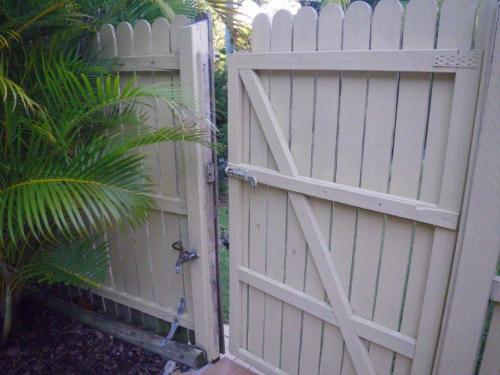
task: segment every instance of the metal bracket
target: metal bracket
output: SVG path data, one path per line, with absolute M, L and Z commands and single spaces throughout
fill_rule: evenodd
M 229 166 L 225 168 L 225 172 L 228 176 L 238 178 L 250 184 L 251 187 L 254 188 L 257 186 L 257 179 L 256 177 L 249 174 L 245 169 L 241 168 Z
M 212 161 L 209 161 L 206 166 L 206 181 L 207 183 L 211 183 L 215 182 L 215 178 L 216 174 L 215 165 Z
M 481 51 L 473 50 L 466 54 L 460 55 L 437 55 L 434 59 L 433 66 L 438 67 L 444 67 L 467 68 L 476 68 L 480 66 L 482 56 Z
M 176 241 L 176 242 L 172 244 L 172 248 L 177 251 L 179 251 L 179 255 L 175 265 L 175 272 L 179 274 L 182 270 L 182 265 L 195 259 L 199 258 L 199 256 L 195 250 L 191 251 L 189 251 L 185 250 L 183 246 L 182 241 Z
M 165 339 L 160 340 L 160 344 L 161 346 L 165 346 L 167 341 L 171 341 L 173 338 L 178 328 L 179 324 L 179 319 L 186 311 L 186 301 L 184 297 L 181 297 L 181 298 L 178 305 L 175 318 Z

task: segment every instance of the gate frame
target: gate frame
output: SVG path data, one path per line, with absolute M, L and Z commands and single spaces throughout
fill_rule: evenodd
M 500 254 L 500 232 L 498 228 L 500 221 L 500 196 L 498 190 L 500 183 L 500 174 L 496 163 L 500 163 L 500 130 L 498 122 L 499 111 L 497 106 L 500 95 L 498 84 L 492 88 L 494 81 L 500 79 L 500 71 L 498 65 L 500 61 L 500 7 L 495 0 L 484 0 L 481 4 L 476 41 L 476 45 L 484 49 L 481 83 L 475 122 L 475 127 L 461 221 L 458 234 L 455 259 L 440 340 L 436 356 L 433 374 L 469 375 L 474 373 L 486 316 L 487 308 Z M 481 254 L 477 256 L 480 248 Z
M 209 15 L 202 15 L 191 24 L 185 16 L 176 16 L 170 25 L 177 25 L 178 48 L 175 52 L 158 54 L 135 55 L 121 55 L 116 52 L 117 46 L 106 46 L 100 52 L 102 58 L 107 58 L 118 61 L 116 72 L 138 73 L 145 72 L 162 72 L 175 71 L 179 73 L 179 81 L 183 102 L 194 110 L 189 112 L 194 127 L 206 130 L 204 137 L 205 144 L 185 143 L 179 149 L 184 158 L 186 186 L 185 203 L 176 198 L 152 194 L 157 207 L 164 212 L 187 216 L 187 249 L 196 251 L 199 257 L 189 264 L 188 275 L 191 284 L 192 304 L 189 318 L 185 315 L 178 318 L 180 326 L 194 330 L 196 345 L 205 351 L 207 360 L 212 361 L 218 359 L 223 348 L 223 336 L 220 317 L 217 261 L 218 257 L 217 208 L 217 178 L 209 178 L 210 168 L 216 165 L 216 153 L 213 147 L 206 146 L 214 143 L 215 135 L 212 125 L 214 113 L 212 108 L 215 104 L 213 94 L 213 50 L 211 44 L 211 25 Z M 160 319 L 172 322 L 177 319 L 176 312 L 172 306 L 166 307 L 110 286 L 105 285 L 98 289 L 92 290 L 93 293 Z M 99 30 L 115 35 L 113 26 L 107 23 Z M 173 265 L 166 272 L 173 272 Z M 97 47 L 101 48 L 99 39 Z
M 450 188 L 451 180 L 443 180 L 440 203 L 421 218 L 417 214 L 425 203 L 368 192 L 336 183 L 328 183 L 323 193 L 302 191 L 296 187 L 301 182 L 307 183 L 306 178 L 299 176 L 294 161 L 282 136 L 274 112 L 255 70 L 304 70 L 381 71 L 449 73 L 456 76 L 450 123 L 460 123 L 468 120 L 470 110 L 475 108 L 476 102 L 468 102 L 464 93 L 471 90 L 478 92 L 482 51 L 434 49 L 414 51 L 402 50 L 385 51 L 293 52 L 232 54 L 229 60 L 229 87 L 232 93 L 229 97 L 229 122 L 235 125 L 230 128 L 229 166 L 254 173 L 259 172 L 259 168 L 242 163 L 242 150 L 241 107 L 243 96 L 247 95 L 255 111 L 269 148 L 274 156 L 279 170 L 273 179 L 273 173 L 264 169 L 260 171 L 265 185 L 280 187 L 278 179 L 289 179 L 289 184 L 281 187 L 288 191 L 293 206 L 298 216 L 306 218 L 299 221 L 314 260 L 329 298 L 347 347 L 352 353 L 354 368 L 361 374 L 376 374 L 365 347 L 359 339 L 364 336 L 353 323 L 359 317 L 354 317 L 337 273 L 336 267 L 326 255 L 328 251 L 318 227 L 314 212 L 303 194 L 324 198 L 397 216 L 430 223 L 436 226 L 429 273 L 427 281 L 436 285 L 426 287 L 418 335 L 423 344 L 415 343 L 411 358 L 420 366 L 432 371 L 432 363 L 425 361 L 436 347 L 428 342 L 437 344 L 440 329 L 429 321 L 436 313 L 441 314 L 448 288 L 447 277 L 441 275 L 442 267 L 453 254 L 446 252 L 454 248 L 437 249 L 449 239 L 449 229 L 457 230 L 457 223 L 444 216 L 458 214 L 449 210 L 446 193 Z M 242 284 L 246 284 L 239 251 L 232 253 L 230 270 L 231 280 L 231 319 L 233 323 L 230 342 L 231 352 L 267 372 L 281 374 L 281 370 L 271 367 L 257 356 L 240 347 L 240 326 L 241 310 L 240 299 Z M 230 217 L 239 218 L 243 209 L 246 193 L 241 180 L 231 179 L 229 185 Z M 231 238 L 237 249 L 241 246 L 243 224 L 231 226 Z M 453 162 L 448 156 L 445 160 L 444 174 L 451 172 Z M 376 198 L 379 207 L 375 208 L 367 201 L 367 197 Z M 441 217 L 438 223 L 431 220 L 434 213 Z M 420 373 L 418 368 L 414 366 L 411 373 Z M 434 303 L 442 297 L 444 302 Z M 449 136 L 458 137 L 458 133 Z M 265 279 L 257 273 L 259 279 Z M 447 154 L 452 153 L 447 147 Z M 375 336 L 380 337 L 380 331 Z

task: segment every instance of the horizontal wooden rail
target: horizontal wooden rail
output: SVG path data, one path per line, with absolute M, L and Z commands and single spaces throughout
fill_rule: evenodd
M 115 70 L 121 72 L 146 72 L 180 70 L 179 58 L 177 55 L 171 54 L 167 55 L 134 56 L 124 57 L 120 57 L 112 60 L 116 62 L 116 66 Z
M 442 209 L 435 204 L 401 197 L 346 185 L 305 177 L 292 177 L 284 175 L 272 170 L 251 165 L 228 163 L 228 166 L 246 170 L 249 174 L 256 177 L 258 182 L 273 187 L 348 205 L 403 218 L 453 230 L 457 229 L 458 213 Z
M 112 288 L 104 286 L 98 289 L 92 289 L 92 293 L 96 294 L 145 313 L 159 318 L 166 321 L 171 322 L 175 319 L 177 315 L 175 310 L 161 306 L 156 303 L 151 302 L 140 297 L 135 296 L 125 292 L 122 292 Z M 190 330 L 194 330 L 194 322 L 191 313 L 188 312 L 179 317 L 179 325 Z M 168 272 L 175 272 L 173 269 Z
M 354 51 L 332 51 L 298 52 L 248 53 L 239 53 L 228 56 L 232 63 L 240 69 L 285 70 L 310 70 L 314 71 L 325 70 L 350 71 L 385 71 L 410 72 L 456 73 L 457 69 L 464 68 L 479 68 L 483 51 L 477 50 L 432 50 L 386 50 Z
M 182 199 L 162 196 L 161 195 L 147 194 L 155 200 L 156 209 L 170 213 L 181 215 L 187 215 L 187 204 L 186 200 Z
M 492 288 L 491 292 L 490 299 L 495 302 L 500 303 L 500 276 L 496 276 L 493 280 Z
M 238 272 L 239 280 L 263 292 L 287 303 L 335 326 L 339 326 L 333 310 L 331 306 L 325 302 L 259 273 L 246 267 L 239 267 Z M 351 319 L 358 334 L 369 341 L 373 342 L 390 349 L 412 359 L 415 347 L 415 339 L 383 326 L 375 322 L 353 315 Z

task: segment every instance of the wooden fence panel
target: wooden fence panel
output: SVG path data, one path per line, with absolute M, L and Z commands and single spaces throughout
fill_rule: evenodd
M 196 342 L 206 350 L 209 359 L 216 359 L 219 354 L 217 316 L 217 301 L 215 276 L 215 237 L 213 200 L 215 184 L 206 182 L 206 164 L 212 161 L 212 151 L 204 152 L 201 146 L 186 145 L 181 143 L 163 143 L 139 148 L 146 156 L 143 166 L 152 175 L 153 193 L 156 207 L 145 224 L 136 229 L 110 230 L 108 236 L 111 257 L 110 278 L 104 287 L 94 292 L 121 304 L 158 318 L 171 322 L 176 316 L 176 310 L 181 298 L 185 297 L 187 311 L 179 319 L 180 325 L 194 331 Z M 188 26 L 189 22 L 185 16 L 176 16 L 171 23 L 164 19 L 157 19 L 152 25 L 141 19 L 133 27 L 124 21 L 115 28 L 105 24 L 101 29 L 98 37 L 101 57 L 117 59 L 122 88 L 130 79 L 137 85 L 163 84 L 171 90 L 172 100 L 180 104 L 181 100 L 194 109 L 193 119 L 197 126 L 209 129 L 207 113 L 211 113 L 210 93 L 208 29 L 207 22 L 201 22 Z M 183 126 L 174 111 L 184 111 L 181 105 L 173 107 L 162 101 L 151 100 L 141 109 L 146 118 L 146 124 L 155 129 L 172 126 Z M 194 264 L 184 264 L 180 273 L 175 273 L 175 266 L 179 253 L 170 246 L 180 239 L 187 250 L 197 250 L 201 258 Z M 211 133 L 207 130 L 207 140 L 211 140 Z
M 319 18 L 311 8 L 303 8 L 293 17 L 281 10 L 270 23 L 265 16 L 259 16 L 253 26 L 253 36 L 270 29 L 271 53 L 256 50 L 230 57 L 230 168 L 240 168 L 257 178 L 257 188 L 232 178 L 230 184 L 230 203 L 232 250 L 231 269 L 231 323 L 238 328 L 231 335 L 231 351 L 269 374 L 429 374 L 432 370 L 447 293 L 469 157 L 480 71 L 480 52 L 471 50 L 477 1 L 445 0 L 437 23 L 438 8 L 434 0 L 412 0 L 405 9 L 395 0 L 381 0 L 373 13 L 366 2 L 354 2 L 345 13 L 335 6 L 324 7 Z M 431 219 L 431 210 L 421 217 L 417 207 L 432 207 L 433 214 L 452 216 L 438 220 Z M 385 204 L 406 203 L 413 213 Z M 252 150 L 259 150 L 259 162 L 252 155 Z M 250 158 L 243 150 L 248 141 Z M 268 322 L 274 322 L 272 333 L 268 331 Z M 245 290 L 259 298 L 246 297 Z M 277 328 L 280 312 L 283 320 Z

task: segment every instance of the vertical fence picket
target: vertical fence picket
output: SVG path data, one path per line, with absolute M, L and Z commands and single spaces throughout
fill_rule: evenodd
M 298 163 L 297 166 L 301 174 L 308 176 L 310 172 L 310 165 L 312 134 L 314 80 L 310 73 L 294 72 L 292 76 L 292 95 L 290 133 L 290 147 L 292 155 Z M 307 246 L 295 212 L 289 205 L 287 231 L 287 244 L 285 278 L 286 284 L 300 290 L 304 289 L 304 269 L 307 253 Z M 283 314 L 283 327 L 296 327 L 292 330 L 284 330 L 282 350 L 282 368 L 290 374 L 299 374 L 303 314 L 299 309 L 285 304 Z M 301 50 L 314 50 L 316 42 L 316 13 L 312 8 L 304 7 L 299 10 L 294 18 L 292 47 L 294 51 Z
M 287 214 L 287 193 L 274 188 L 268 188 L 268 225 L 266 262 L 267 266 L 266 275 L 280 282 L 284 282 Z M 281 337 L 283 333 L 282 326 L 283 302 L 266 294 L 265 320 L 264 325 L 269 328 L 264 331 L 264 359 L 276 367 L 280 366 Z M 288 141 L 289 137 L 289 126 L 291 85 L 290 72 L 272 71 L 270 78 L 270 101 L 275 109 L 284 138 Z M 292 33 L 293 17 L 287 10 L 280 10 L 273 16 L 271 31 L 271 51 L 275 52 L 292 50 Z M 269 154 L 268 168 L 277 169 L 273 157 Z
M 296 118 L 298 122 L 292 121 L 291 136 L 291 150 L 296 160 L 303 160 L 297 164 L 300 173 L 306 176 L 312 176 L 313 134 L 315 128 L 316 74 L 308 72 L 302 73 L 295 72 L 293 76 L 293 83 L 297 90 L 292 100 L 298 99 L 296 103 L 292 108 L 292 119 Z M 299 374 L 314 374 L 319 372 L 319 366 L 321 346 L 322 322 L 317 318 L 304 312 L 302 319 L 302 328 L 300 352 Z M 316 50 L 317 46 L 317 13 L 312 9 L 303 8 L 302 12 L 297 13 L 296 19 L 298 35 L 294 35 L 294 43 L 293 47 L 295 51 Z M 325 293 L 317 270 L 312 257 L 306 244 L 306 252 L 304 282 L 304 291 L 316 298 L 322 299 Z M 304 25 L 301 31 L 300 22 Z
M 139 283 L 140 296 L 146 300 L 154 302 L 154 286 L 152 276 L 151 256 L 149 228 L 149 222 L 146 222 L 134 231 L 133 241 L 135 242 L 135 249 L 143 248 L 142 254 L 136 254 L 136 264 Z M 133 35 L 133 46 L 134 44 L 133 54 L 136 56 L 152 55 L 152 43 L 151 26 L 146 20 L 138 20 L 134 26 Z M 153 190 L 158 193 L 159 181 L 156 166 L 156 146 L 148 145 L 139 148 L 139 152 L 144 153 L 146 156 L 143 163 L 143 167 L 152 178 Z M 136 72 L 136 86 L 149 85 L 153 84 L 153 73 L 147 72 Z M 155 107 L 144 106 L 141 110 L 146 117 L 146 126 L 154 126 L 154 117 Z M 148 101 L 148 105 L 154 106 L 154 102 Z
M 420 175 L 421 171 L 431 84 L 431 74 L 401 73 L 400 80 L 393 162 L 391 176 L 390 192 L 414 199 L 418 197 Z M 409 244 L 411 248 L 411 254 L 408 278 L 400 327 L 401 332 L 416 338 L 424 291 L 432 244 L 433 227 L 390 217 L 388 221 L 385 242 L 386 248 L 393 247 L 401 251 L 401 244 Z M 422 0 L 420 1 L 411 1 L 406 8 L 403 36 L 403 49 L 433 49 L 437 22 L 437 6 L 435 0 Z M 398 354 L 395 359 L 394 374 L 408 374 L 411 366 L 411 360 Z M 391 292 L 381 290 L 388 287 L 387 283 L 381 282 L 379 286 L 380 294 Z M 398 231 L 402 231 L 403 237 L 398 235 Z
M 258 186 L 249 192 L 249 224 L 250 228 L 249 247 L 249 267 L 260 273 L 265 273 L 266 248 L 267 236 L 267 186 Z M 248 299 L 248 350 L 261 357 L 263 353 L 264 318 L 265 297 L 263 292 L 250 287 Z M 250 140 L 250 163 L 260 166 L 266 166 L 268 157 L 268 148 L 261 127 L 254 110 L 250 109 Z M 265 14 L 259 14 L 253 21 L 252 52 L 269 52 L 271 27 L 269 18 Z M 260 72 L 260 77 L 264 86 L 268 88 L 269 72 Z
M 152 275 L 155 288 L 155 301 L 162 306 L 174 306 L 178 301 L 179 296 L 172 297 L 176 290 L 183 289 L 170 278 L 175 277 L 172 271 L 176 260 L 176 254 L 169 246 L 177 240 L 176 236 L 172 238 L 167 237 L 171 232 L 175 234 L 179 232 L 178 225 L 178 220 L 173 214 L 174 218 L 167 224 L 169 214 L 160 210 L 152 212 L 149 224 L 150 249 L 152 260 Z M 175 154 L 174 145 L 170 142 L 163 142 L 156 146 L 156 151 L 158 155 L 157 163 L 158 183 L 157 190 L 159 194 L 173 198 L 177 197 Z M 157 55 L 170 54 L 170 26 L 167 20 L 159 17 L 151 26 L 152 54 Z M 155 101 L 155 116 L 154 121 L 156 129 L 173 126 L 173 119 L 171 110 L 163 101 Z M 171 84 L 171 72 L 153 72 L 153 84 Z
M 460 70 L 453 80 L 441 80 L 434 74 L 427 138 L 425 163 L 423 169 L 421 199 L 429 201 L 437 201 L 440 207 L 459 212 L 461 207 L 463 193 L 476 103 L 465 97 L 468 91 L 476 94 L 479 70 L 469 71 Z M 418 333 L 418 343 L 412 368 L 412 374 L 429 373 L 432 367 L 432 358 L 437 344 L 447 288 L 448 279 L 451 268 L 456 236 L 455 232 L 439 228 L 435 228 L 431 257 Z M 437 48 L 459 48 L 468 49 L 472 47 L 472 43 L 477 4 L 477 0 L 445 0 L 441 8 L 437 44 Z M 442 134 L 441 126 L 445 128 L 445 134 Z
M 342 88 L 340 100 L 336 177 L 336 182 L 353 186 L 359 186 L 362 151 L 362 146 L 365 112 L 366 107 L 367 79 L 366 73 L 352 72 L 342 72 Z M 347 292 L 349 296 L 352 263 L 356 231 L 357 209 L 340 204 L 335 204 L 333 213 L 332 240 L 332 256 L 336 264 Z M 344 20 L 343 39 L 343 50 L 368 50 L 370 45 L 371 7 L 365 2 L 354 2 L 348 9 Z M 349 354 L 344 344 L 343 362 L 341 375 L 356 374 Z
M 395 122 L 396 103 L 398 76 L 396 72 L 377 72 L 370 74 L 367 98 L 360 187 L 374 191 L 386 192 L 389 176 L 393 134 Z M 351 305 L 356 314 L 372 321 L 375 301 L 379 261 L 382 249 L 384 228 L 384 216 L 377 213 L 359 209 L 358 214 L 355 250 L 351 289 Z M 373 14 L 370 48 L 374 50 L 396 50 L 400 48 L 402 8 L 397 0 L 383 0 L 377 4 Z M 390 373 L 384 369 L 374 361 L 374 365 L 378 374 Z M 370 355 L 374 346 L 370 343 Z M 372 359 L 377 356 L 371 355 Z
M 312 167 L 312 177 L 331 182 L 334 180 L 335 168 L 337 127 L 340 86 L 340 72 L 317 72 L 314 138 L 314 145 Z M 318 51 L 336 51 L 342 48 L 342 27 L 344 15 L 342 9 L 337 5 L 328 5 L 321 10 L 318 25 Z M 320 349 L 319 374 L 328 373 L 339 374 L 341 370 L 343 340 L 340 329 L 324 322 Z M 327 240 L 330 236 L 331 221 L 334 203 L 322 200 L 311 200 L 323 233 Z M 318 297 L 321 299 L 326 299 L 326 295 Z M 320 290 L 325 290 L 321 285 Z
M 125 267 L 125 279 L 126 291 L 136 296 L 140 295 L 136 265 L 136 261 L 132 243 L 131 243 L 133 236 L 132 230 L 127 228 L 120 232 L 120 251 Z M 131 25 L 127 22 L 120 22 L 116 28 L 117 52 L 117 57 L 125 57 L 133 55 L 133 30 Z M 134 79 L 134 74 L 121 72 L 120 75 L 120 83 L 121 87 L 124 87 L 129 79 Z M 124 129 L 124 131 L 132 131 L 129 129 Z
M 178 197 L 177 184 L 176 167 L 175 163 L 176 161 L 174 145 L 170 142 L 165 142 L 158 145 L 159 161 L 159 180 L 160 194 L 171 197 Z M 158 18 L 153 22 L 152 27 L 153 53 L 155 55 L 170 54 L 170 24 L 165 18 Z M 160 101 L 156 103 L 157 112 L 156 127 L 160 128 L 173 126 L 173 118 L 171 109 L 163 102 Z M 161 84 L 172 85 L 172 72 L 154 72 L 154 84 Z
M 367 102 L 361 174 L 361 187 L 374 191 L 386 192 L 389 179 L 393 135 L 395 123 L 398 81 L 398 72 L 370 73 Z M 358 315 L 368 319 L 372 320 L 375 301 L 380 305 L 395 303 L 399 305 L 398 294 L 394 294 L 394 300 L 379 301 L 380 296 L 376 293 L 378 270 L 381 255 L 386 251 L 383 240 L 385 225 L 384 215 L 359 209 L 358 216 L 357 233 L 351 291 L 351 304 Z M 402 8 L 398 0 L 383 0 L 378 3 L 373 15 L 370 49 L 375 50 L 396 50 L 400 48 L 402 17 Z M 392 353 L 387 351 L 389 358 L 381 359 L 380 350 L 385 350 L 370 343 L 370 353 L 378 374 L 389 374 L 392 360 Z M 390 271 L 388 276 L 380 274 L 380 278 L 387 277 L 393 280 L 398 289 L 402 289 L 404 281 L 398 276 L 407 269 L 404 265 L 394 262 L 395 269 Z M 407 259 L 407 255 L 403 249 L 397 249 L 399 258 Z
M 119 231 L 116 229 L 112 229 L 106 233 L 106 235 L 108 242 L 110 257 L 110 266 L 112 278 L 106 286 L 117 288 L 119 290 L 125 290 L 125 284 L 123 272 L 125 266 L 122 261 L 121 257 L 119 237 Z M 115 31 L 114 27 L 109 24 L 104 24 L 99 31 L 99 42 L 97 47 L 101 58 L 116 58 L 117 54 L 117 49 Z

